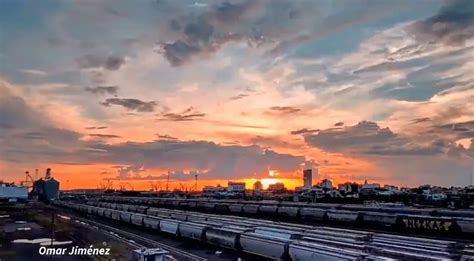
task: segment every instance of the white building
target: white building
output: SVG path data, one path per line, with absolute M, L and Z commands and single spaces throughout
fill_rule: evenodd
M 245 191 L 246 183 L 244 182 L 228 182 L 228 186 L 227 191 L 230 192 L 243 192 Z
M 361 189 L 370 190 L 378 190 L 380 188 L 380 184 L 376 183 L 369 183 L 368 184 L 367 179 L 362 186 Z
M 25 187 L 20 187 L 9 184 L 0 184 L 0 201 L 13 202 L 22 201 L 26 201 L 28 198 L 28 189 Z

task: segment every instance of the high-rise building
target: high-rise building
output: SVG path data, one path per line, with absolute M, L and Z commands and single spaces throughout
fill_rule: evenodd
M 311 188 L 312 186 L 312 174 L 313 170 L 311 169 L 305 169 L 303 172 L 304 187 L 307 188 Z

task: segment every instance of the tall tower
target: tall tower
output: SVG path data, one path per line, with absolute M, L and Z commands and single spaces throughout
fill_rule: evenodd
M 310 168 L 311 169 L 307 169 L 303 170 L 303 175 L 304 187 L 307 188 L 311 188 L 312 186 L 312 174 L 313 170 Z

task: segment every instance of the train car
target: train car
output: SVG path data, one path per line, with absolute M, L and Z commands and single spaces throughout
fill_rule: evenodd
M 157 201 L 157 205 L 160 206 L 165 206 L 166 204 L 167 199 L 165 198 L 159 198 Z
M 112 217 L 112 212 L 113 210 L 108 209 L 104 209 L 104 212 L 103 217 L 111 219 Z
M 231 213 L 239 214 L 242 213 L 244 204 L 231 204 L 230 206 L 229 204 L 229 209 Z
M 190 208 L 197 208 L 197 201 L 195 200 L 191 200 L 189 201 L 188 202 L 187 207 Z
M 182 209 L 186 209 L 188 206 L 188 202 L 184 200 L 182 201 L 180 201 L 179 204 L 178 208 Z
M 216 204 L 215 207 L 215 211 L 219 213 L 226 213 L 230 211 L 229 208 L 230 207 L 226 204 Z
M 159 230 L 160 228 L 160 219 L 156 217 L 154 217 L 144 216 L 143 221 L 143 223 L 144 227 L 149 228 L 156 229 L 154 230 Z
M 97 211 L 97 215 L 103 217 L 104 217 L 104 213 L 105 209 L 103 208 L 98 208 Z
M 196 205 L 196 208 L 200 210 L 204 210 L 206 209 L 205 206 L 206 206 L 207 202 L 202 201 L 198 201 Z
M 290 244 L 288 249 L 288 253 L 292 261 L 321 261 L 319 260 L 328 261 L 336 261 L 359 260 L 365 260 L 364 257 L 365 255 L 361 252 L 353 251 L 339 248 L 335 247 L 331 247 L 320 244 L 309 242 L 299 242 L 297 241 Z
M 256 227 L 253 232 L 257 234 L 271 237 L 275 237 L 285 239 L 296 239 L 301 238 L 302 235 L 301 230 L 299 231 L 296 229 L 291 229 L 291 230 L 281 227 L 276 227 L 278 228 L 272 227 Z
M 148 206 L 138 206 L 136 210 L 137 213 L 145 214 L 147 209 L 148 209 Z
M 128 212 L 120 211 L 120 220 L 127 223 L 131 223 L 131 219 L 132 213 Z
M 369 225 L 373 225 L 387 227 L 393 227 L 397 225 L 400 222 L 398 217 L 396 215 L 383 213 L 379 212 L 361 212 L 361 222 L 364 224 Z
M 276 213 L 277 215 L 278 206 L 276 205 L 260 205 L 259 210 L 258 208 L 258 213 L 265 215 L 271 216 L 275 216 Z
M 241 234 L 239 242 L 242 249 L 245 252 L 272 259 L 276 259 L 278 260 L 282 259 L 287 251 L 289 243 L 291 242 L 291 240 L 263 235 L 251 232 L 246 232 Z
M 171 207 L 175 208 L 179 207 L 181 200 L 179 199 L 174 199 L 172 200 L 171 201 Z
M 131 217 L 131 223 L 138 226 L 144 226 L 144 222 L 143 224 L 144 219 L 144 215 L 138 214 L 132 214 Z
M 199 223 L 191 222 L 181 222 L 179 225 L 179 235 L 183 237 L 191 239 L 200 240 L 202 241 L 205 240 L 205 235 L 207 228 L 208 230 L 208 225 Z
M 239 242 L 241 234 L 248 231 L 248 228 L 244 227 L 236 226 L 225 226 L 221 227 L 209 227 L 206 231 L 205 236 L 207 243 L 218 246 L 235 250 L 241 250 Z
M 256 204 L 244 204 L 242 209 L 243 213 L 248 214 L 257 214 L 260 206 Z
M 167 233 L 173 234 L 174 235 L 178 235 L 179 229 L 179 225 L 181 222 L 175 220 L 169 219 L 163 219 L 159 221 L 160 231 Z
M 297 218 L 299 215 L 300 208 L 299 207 L 285 206 L 279 206 L 277 212 L 279 217 L 286 217 Z
M 130 205 L 129 204 L 128 209 L 127 211 L 132 212 L 137 212 L 137 210 L 138 206 L 136 205 Z
M 115 210 L 111 210 L 111 219 L 119 221 L 120 219 L 120 211 Z
M 155 216 L 159 214 L 160 213 L 160 209 L 151 207 L 147 209 L 146 214 L 148 215 Z
M 342 210 L 330 210 L 326 212 L 329 221 L 336 222 L 352 223 L 355 224 L 358 222 L 360 214 L 358 212 Z
M 456 220 L 450 217 L 432 217 L 421 215 L 423 216 L 415 215 L 397 215 L 400 221 L 400 226 L 405 229 L 436 232 L 456 232 L 457 224 Z
M 442 209 L 438 209 L 434 211 L 433 210 L 432 215 L 437 216 L 444 216 L 455 217 L 466 218 L 470 218 L 474 217 L 474 210 L 450 210 Z
M 464 218 L 460 219 L 456 219 L 456 222 L 460 229 L 462 233 L 470 233 L 474 234 L 474 218 Z
M 169 212 L 169 217 L 173 219 L 183 221 L 187 221 L 188 219 L 188 215 L 185 213 L 175 212 L 171 212 L 170 214 Z
M 311 208 L 305 207 L 304 208 L 300 208 L 300 214 L 301 218 L 305 220 L 316 221 L 323 221 L 327 219 L 327 210 L 315 208 Z
M 204 210 L 209 211 L 214 211 L 216 207 L 216 203 L 209 202 L 205 202 L 204 205 Z
M 188 215 L 187 217 L 187 221 L 196 222 L 201 222 L 206 221 L 208 220 L 208 216 L 206 215 L 196 214 L 192 214 L 194 215 Z

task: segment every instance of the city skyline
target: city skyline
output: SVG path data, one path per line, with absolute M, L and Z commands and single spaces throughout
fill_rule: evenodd
M 428 183 L 447 187 L 469 185 L 474 164 L 474 7 L 469 0 L 435 1 L 244 1 L 94 1 L 43 1 L 36 3 L 6 0 L 1 3 L 0 18 L 0 179 L 18 182 L 24 179 L 24 172 L 39 169 L 40 176 L 48 166 L 63 188 L 95 188 L 108 179 L 118 183 L 132 182 L 139 189 L 150 188 L 150 182 L 165 181 L 170 176 L 173 186 L 193 186 L 197 174 L 200 188 L 206 185 L 226 185 L 228 180 L 245 181 L 250 188 L 255 180 L 265 180 L 264 186 L 281 181 L 289 188 L 303 185 L 303 169 L 317 165 L 319 170 L 313 181 L 329 178 L 336 184 L 348 181 L 414 186 Z

